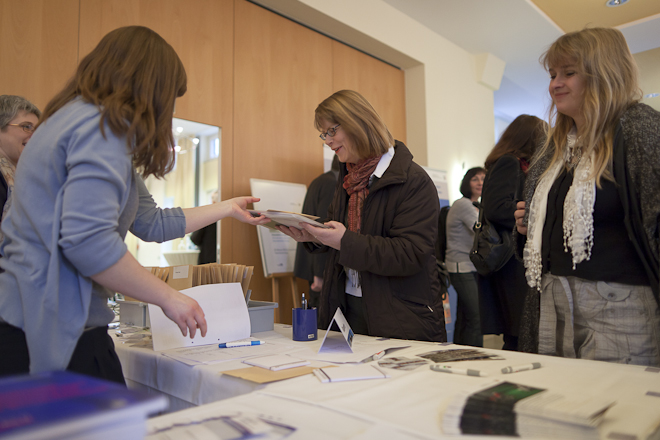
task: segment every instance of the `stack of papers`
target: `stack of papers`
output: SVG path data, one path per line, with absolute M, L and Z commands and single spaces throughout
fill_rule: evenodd
M 294 227 L 300 229 L 299 223 L 301 222 L 310 224 L 316 227 L 325 228 L 329 228 L 329 227 L 316 221 L 318 217 L 305 214 L 274 210 L 269 210 L 264 211 L 250 210 L 249 211 L 252 215 L 256 217 L 263 215 L 272 221 L 262 226 L 264 226 L 272 229 L 276 226 L 284 225 L 282 226 Z
M 254 357 L 243 361 L 243 363 L 274 371 L 277 371 L 292 368 L 309 365 L 310 361 L 294 358 L 288 355 L 267 355 L 269 356 Z
M 315 376 L 323 383 L 348 381 L 374 379 L 382 379 L 390 377 L 390 376 L 377 366 L 370 364 L 365 364 L 358 366 L 352 366 L 332 367 L 322 368 L 314 370 Z

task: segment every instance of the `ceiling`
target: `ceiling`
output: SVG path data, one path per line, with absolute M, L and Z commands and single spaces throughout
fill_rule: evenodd
M 607 7 L 604 0 L 393 0 L 382 0 L 436 33 L 473 54 L 488 52 L 505 61 L 506 65 L 500 88 L 494 94 L 495 115 L 509 121 L 524 113 L 545 118 L 549 101 L 547 90 L 548 76 L 539 63 L 539 57 L 562 34 L 587 27 L 606 26 L 619 28 L 625 36 L 640 68 L 640 86 L 644 94 L 660 93 L 660 0 L 630 0 L 618 7 Z M 652 98 L 642 100 L 660 111 L 660 96 Z

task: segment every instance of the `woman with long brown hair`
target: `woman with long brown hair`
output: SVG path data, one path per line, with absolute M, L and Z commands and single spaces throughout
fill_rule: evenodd
M 132 26 L 113 30 L 82 60 L 74 76 L 66 86 L 47 106 L 36 130 L 18 165 L 12 208 L 4 222 L 0 282 L 0 375 L 66 369 L 120 382 L 124 381 L 120 365 L 106 327 L 114 316 L 107 306 L 107 299 L 116 291 L 161 307 L 166 315 L 178 325 L 183 335 L 206 334 L 207 325 L 203 312 L 197 302 L 173 289 L 143 269 L 127 250 L 123 240 L 128 229 L 145 241 L 167 241 L 228 216 L 253 224 L 263 224 L 266 218 L 253 218 L 244 208 L 257 199 L 245 197 L 191 209 L 158 209 L 136 170 L 146 176 L 162 177 L 174 166 L 172 116 L 176 98 L 186 92 L 186 75 L 183 65 L 172 47 L 156 33 L 146 27 Z
M 523 185 L 530 161 L 536 149 L 543 141 L 545 133 L 545 123 L 539 118 L 529 115 L 520 115 L 511 122 L 487 157 L 485 163 L 486 173 L 481 200 L 484 216 L 500 235 L 506 234 L 511 235 L 515 223 L 513 215 L 516 209 L 517 198 L 521 197 Z M 503 350 L 517 350 L 521 313 L 527 289 L 523 264 L 513 256 L 502 268 L 487 276 L 479 276 L 479 302 L 482 334 L 502 334 L 504 341 Z
M 539 353 L 579 358 L 645 365 L 660 366 L 660 313 L 658 309 L 658 295 L 660 202 L 660 113 L 638 102 L 641 96 L 637 80 L 637 67 L 622 33 L 616 29 L 594 28 L 566 34 L 558 39 L 541 58 L 550 75 L 549 93 L 552 99 L 550 126 L 547 139 L 532 161 L 525 186 L 525 202 L 520 202 L 515 215 L 518 232 L 527 235 L 523 255 L 528 283 L 539 291 L 538 342 Z

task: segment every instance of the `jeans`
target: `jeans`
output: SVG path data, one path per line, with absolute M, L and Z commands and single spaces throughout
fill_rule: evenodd
M 483 336 L 481 332 L 480 316 L 479 311 L 479 296 L 476 276 L 476 272 L 469 272 L 467 273 L 450 273 L 450 280 L 457 293 L 458 304 L 457 305 L 455 329 L 453 342 L 456 344 L 474 346 L 479 347 L 483 347 Z

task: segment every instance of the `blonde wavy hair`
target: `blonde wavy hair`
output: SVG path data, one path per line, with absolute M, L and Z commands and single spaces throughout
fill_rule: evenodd
M 350 90 L 341 90 L 327 98 L 315 109 L 315 127 L 321 132 L 323 122 L 327 121 L 333 124 L 339 124 L 351 140 L 361 160 L 385 154 L 394 143 L 394 139 L 383 120 L 368 101 L 360 93 Z
M 622 33 L 618 30 L 610 28 L 589 28 L 563 35 L 541 56 L 540 61 L 547 70 L 566 64 L 572 64 L 584 80 L 585 86 L 581 111 L 585 123 L 578 134 L 581 138 L 585 157 L 595 152 L 595 159 L 592 177 L 600 189 L 602 177 L 613 181 L 611 168 L 613 152 L 613 144 L 617 123 L 624 111 L 641 98 L 641 91 L 638 85 L 638 69 Z M 554 149 L 549 169 L 558 161 L 563 161 L 563 147 L 566 143 L 567 136 L 574 124 L 573 119 L 558 112 L 553 100 L 549 112 L 549 129 L 547 138 L 536 157 L 543 157 L 550 149 Z

